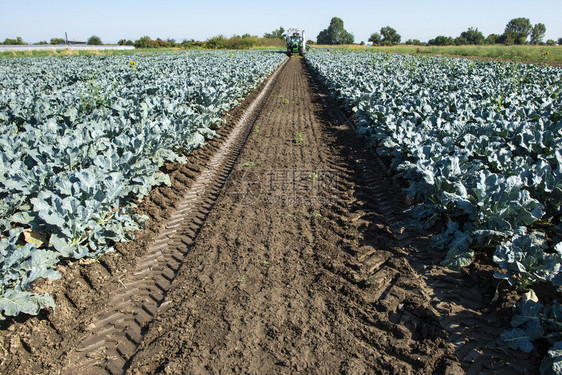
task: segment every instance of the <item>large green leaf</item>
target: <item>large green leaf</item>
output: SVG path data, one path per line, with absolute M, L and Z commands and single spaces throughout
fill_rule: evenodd
M 51 296 L 34 294 L 28 291 L 23 291 L 11 289 L 7 289 L 0 297 L 0 311 L 6 316 L 16 316 L 22 313 L 33 315 L 37 315 L 42 308 L 55 308 L 55 303 Z M 4 319 L 0 314 L 0 320 Z
M 499 338 L 499 341 L 508 347 L 514 349 L 519 349 L 527 353 L 531 352 L 534 348 L 530 338 L 526 335 L 525 331 L 519 328 L 513 328 L 502 333 Z

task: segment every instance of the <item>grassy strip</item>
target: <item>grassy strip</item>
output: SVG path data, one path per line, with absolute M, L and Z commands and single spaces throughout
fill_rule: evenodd
M 488 60 L 496 60 L 526 63 L 545 64 L 555 66 L 562 66 L 562 46 L 532 46 L 528 45 L 520 46 L 491 45 L 475 46 L 414 46 L 406 45 L 384 46 L 371 46 L 349 45 L 338 46 L 322 45 L 314 45 L 314 47 L 327 49 L 334 48 L 340 48 L 381 52 L 401 53 L 417 55 L 426 55 L 460 57 Z M 174 48 L 164 48 L 125 50 L 84 50 L 64 49 L 38 50 L 10 51 L 0 52 L 0 58 L 27 57 L 53 57 L 76 56 L 102 56 L 125 55 L 152 55 L 158 53 L 183 53 L 190 50 L 204 50 L 200 46 L 188 49 L 176 47 Z M 280 46 L 256 46 L 250 49 L 265 50 L 280 50 Z
M 182 51 L 178 48 L 163 49 L 123 50 L 98 50 L 94 49 L 88 50 L 80 50 L 68 48 L 56 49 L 55 48 L 48 50 L 32 50 L 8 51 L 0 52 L 0 58 L 32 57 L 57 57 L 80 56 L 97 56 L 130 55 L 142 53 L 151 54 L 158 52 L 163 52 Z
M 520 45 L 515 46 L 495 45 L 482 45 L 478 46 L 474 45 L 456 46 L 416 46 L 406 45 L 384 46 L 370 46 L 350 45 L 340 46 L 316 45 L 313 47 L 326 48 L 344 48 L 360 50 L 367 50 L 381 52 L 401 53 L 419 55 L 449 56 L 454 57 L 463 57 L 490 60 L 512 61 L 522 63 L 527 63 L 544 64 L 556 66 L 562 66 L 562 46 L 542 46 Z

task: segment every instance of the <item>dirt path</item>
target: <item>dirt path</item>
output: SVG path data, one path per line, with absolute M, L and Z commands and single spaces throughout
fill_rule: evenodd
M 293 58 L 286 66 L 257 120 L 230 180 L 203 227 L 199 236 L 167 295 L 167 310 L 156 317 L 133 360 L 128 374 L 165 373 L 181 374 L 228 373 L 261 374 L 289 373 L 441 373 L 458 369 L 454 353 L 430 308 L 429 301 L 419 286 L 422 282 L 394 246 L 395 242 L 379 213 L 356 192 L 354 167 L 330 129 L 334 120 L 307 75 L 301 58 Z

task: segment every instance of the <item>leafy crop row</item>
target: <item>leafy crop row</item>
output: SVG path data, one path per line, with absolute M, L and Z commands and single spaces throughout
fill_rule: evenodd
M 167 161 L 184 161 L 186 155 L 216 135 L 213 129 L 220 125 L 220 117 L 260 82 L 282 62 L 283 55 L 259 52 L 217 53 L 201 52 L 182 55 L 167 55 L 123 57 L 48 58 L 0 60 L 0 252 L 0 315 L 36 314 L 42 307 L 55 306 L 51 296 L 30 293 L 31 283 L 38 278 L 54 279 L 61 276 L 55 269 L 60 260 L 98 256 L 111 250 L 111 244 L 131 238 L 130 232 L 142 225 L 142 219 L 129 214 L 133 201 L 142 198 L 156 185 L 170 183 L 169 177 L 158 170 Z
M 562 285 L 560 270 L 562 262 L 562 68 L 441 58 L 424 58 L 376 53 L 332 52 L 307 54 L 307 62 L 328 88 L 335 99 L 349 111 L 355 112 L 359 133 L 366 137 L 379 154 L 389 159 L 392 167 L 411 183 L 406 191 L 416 203 L 411 210 L 413 221 L 427 228 L 440 221 L 448 224 L 443 232 L 433 238 L 433 245 L 448 251 L 443 264 L 455 268 L 467 266 L 473 261 L 475 251 L 488 248 L 495 249 L 493 260 L 501 267 L 495 276 L 523 289 L 539 282 L 551 282 L 558 286 Z

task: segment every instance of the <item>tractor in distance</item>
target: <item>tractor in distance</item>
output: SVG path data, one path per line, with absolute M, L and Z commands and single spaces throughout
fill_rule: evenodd
M 290 57 L 293 53 L 297 53 L 301 56 L 305 56 L 304 55 L 306 48 L 305 35 L 304 30 L 294 29 L 288 29 L 286 34 L 287 48 L 287 55 Z

